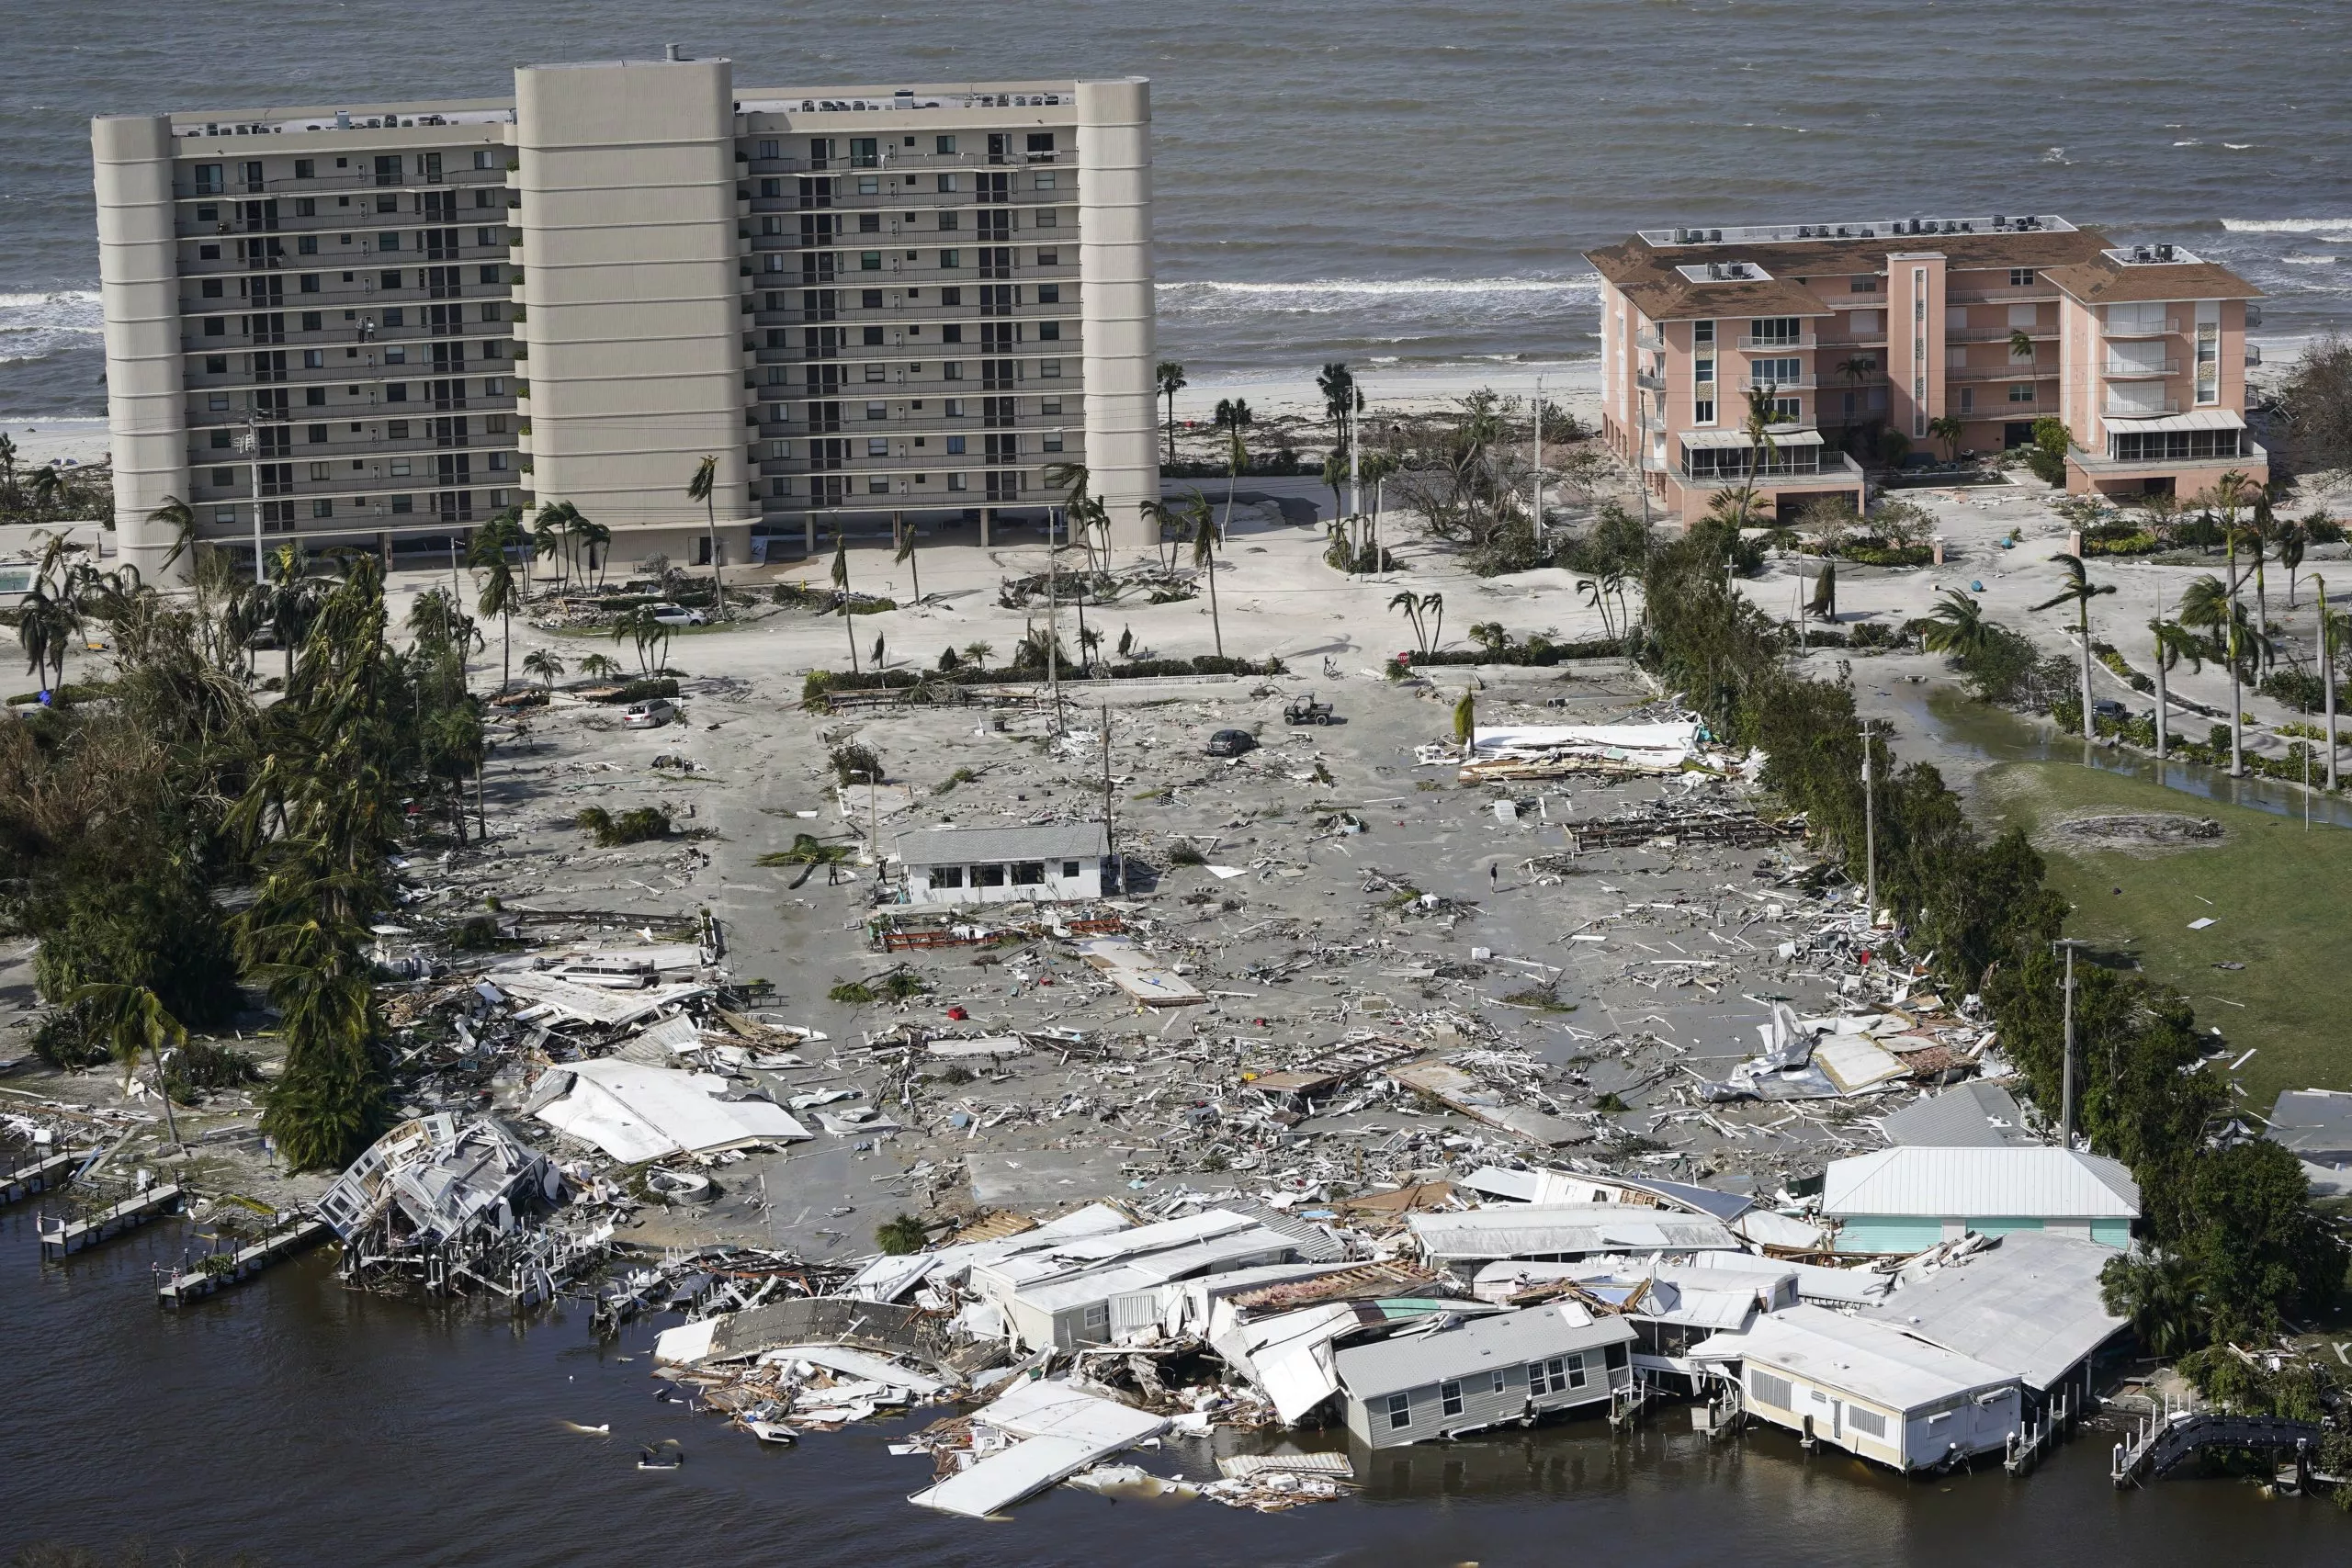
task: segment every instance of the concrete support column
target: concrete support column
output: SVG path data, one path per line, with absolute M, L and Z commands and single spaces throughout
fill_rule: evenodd
M 173 140 L 169 116 L 108 116 L 93 119 L 92 137 L 118 546 L 121 558 L 153 582 L 175 541 L 172 530 L 148 523 L 149 514 L 170 500 L 185 501 L 190 491 L 173 196 Z M 186 581 L 194 563 L 189 554 L 175 563 L 171 576 Z
M 1091 488 L 1109 509 L 1114 543 L 1137 550 L 1150 548 L 1157 530 L 1142 519 L 1138 504 L 1159 498 L 1148 82 L 1141 78 L 1077 84 L 1080 171 L 1080 244 L 1085 453 Z

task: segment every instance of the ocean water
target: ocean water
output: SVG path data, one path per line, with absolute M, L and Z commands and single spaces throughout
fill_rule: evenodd
M 12 69 L 0 83 L 0 421 L 102 412 L 103 387 L 86 132 L 90 114 L 164 107 L 220 108 L 505 94 L 514 61 L 655 55 L 664 42 L 733 57 L 744 85 L 946 82 L 1019 75 L 1144 73 L 1155 81 L 1161 349 L 1203 383 L 1288 378 L 1331 358 L 1408 371 L 1590 355 L 1597 294 L 1580 252 L 1642 225 L 2055 211 L 2131 240 L 2167 238 L 2237 268 L 2271 295 L 2259 340 L 2276 355 L 2352 317 L 2352 6 L 2340 0 L 2246 0 L 2224 8 L 2180 0 L 1852 0 L 1835 8 L 1798 0 L 1497 0 L 1145 4 L 1133 0 L 961 0 L 955 6 L 808 0 L 790 8 L 698 0 L 648 9 L 610 0 L 521 0 L 484 9 L 255 0 L 234 6 L 135 0 L 96 12 L 25 5 L 8 19 Z

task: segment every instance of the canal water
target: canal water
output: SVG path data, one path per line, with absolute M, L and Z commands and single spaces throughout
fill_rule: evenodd
M 2266 1499 L 2251 1484 L 2190 1479 L 2118 1495 L 2105 1475 L 2110 1437 L 2089 1430 L 2030 1479 L 1987 1471 L 1907 1482 L 1764 1431 L 1711 1445 L 1669 1407 L 1633 1438 L 1613 1442 L 1600 1421 L 1382 1454 L 1358 1497 L 1269 1517 L 1215 1506 L 1114 1502 L 1063 1488 L 985 1525 L 931 1514 L 904 1501 L 929 1478 L 926 1461 L 888 1455 L 885 1444 L 911 1423 L 875 1423 L 779 1450 L 656 1397 L 643 1324 L 600 1346 L 582 1313 L 559 1312 L 519 1325 L 499 1314 L 347 1293 L 317 1255 L 175 1315 L 154 1305 L 149 1269 L 181 1256 L 187 1222 L 164 1221 L 61 1266 L 39 1263 L 30 1203 L 0 1214 L 0 1562 L 31 1540 L 254 1555 L 272 1564 L 464 1564 L 470 1568 L 923 1562 L 935 1565 L 1510 1564 L 1603 1560 L 1751 1568 L 2008 1562 L 2343 1564 L 2352 1548 L 2352 1521 L 2321 1500 Z M 1211 1474 L 1211 1449 L 1192 1441 L 1144 1458 L 1162 1472 Z M 684 1445 L 684 1467 L 663 1474 L 635 1471 L 638 1446 L 668 1437 Z M 612 1426 L 609 1438 L 568 1432 L 562 1422 Z
M 1883 685 L 1863 682 L 1857 671 L 1858 701 L 1866 717 L 1891 718 L 1896 728 L 1890 744 L 1900 761 L 1928 761 L 1951 773 L 2009 761 L 2063 761 L 2158 783 L 2194 799 L 2183 800 L 2180 810 L 2196 811 L 2198 801 L 2222 802 L 2300 819 L 2307 813 L 2313 826 L 2352 827 L 2352 798 L 2330 798 L 2323 789 L 2304 790 L 2290 782 L 2258 777 L 2231 778 L 2225 770 L 2168 758 L 2161 765 L 2153 755 L 2126 747 L 2086 743 L 2080 737 L 2061 733 L 2053 725 L 1972 700 L 1950 684 L 1896 680 Z

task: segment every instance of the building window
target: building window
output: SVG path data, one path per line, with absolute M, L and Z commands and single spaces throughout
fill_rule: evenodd
M 413 511 L 413 495 L 396 494 L 390 497 L 390 511 L 394 513 L 408 513 Z
M 1042 862 L 1012 863 L 1011 869 L 1011 880 L 1013 886 L 1041 886 L 1045 880 L 1045 869 Z
M 950 434 L 945 437 L 947 454 L 952 455 L 966 455 L 967 437 L 960 434 Z
M 1046 321 L 1037 323 L 1038 338 L 1042 341 L 1059 341 L 1061 333 L 1061 322 L 1055 321 Z
M 1499 1370 L 1496 1370 L 1491 1373 L 1490 1393 L 1498 1395 L 1505 1392 L 1507 1384 L 1506 1373 Z
M 944 249 L 939 252 L 939 266 L 944 269 L 955 269 L 960 267 L 960 251 L 956 249 Z
M 1064 436 L 1058 433 L 1047 433 L 1041 439 L 1041 450 L 1049 453 L 1057 453 L 1065 450 Z
M 236 519 L 235 510 L 232 505 L 214 508 L 213 518 L 216 524 L 233 524 Z
M 870 401 L 865 404 L 865 417 L 870 421 L 877 421 L 886 419 L 888 411 L 887 403 L 882 401 Z
M 1387 1408 L 1388 1422 L 1391 1429 L 1402 1429 L 1409 1427 L 1411 1423 L 1409 1394 L 1406 1393 L 1396 1393 L 1387 1397 Z
M 865 379 L 868 382 L 879 382 L 887 379 L 887 368 L 880 361 L 869 362 L 865 367 Z
M 888 477 L 880 475 L 873 475 L 868 478 L 868 493 L 888 493 L 889 486 Z
M 317 349 L 302 350 L 302 361 L 305 368 L 323 368 L 324 351 Z
M 404 457 L 389 459 L 388 473 L 393 477 L 409 477 L 412 472 L 412 460 Z
M 1548 1361 L 1530 1362 L 1529 1367 L 1530 1395 L 1540 1396 L 1564 1390 L 1566 1386 L 1564 1362 L 1557 1358 Z
M 2007 389 L 2007 400 L 2011 403 L 2033 403 L 2036 400 L 2036 389 L 2032 384 L 2011 384 Z
M 1062 375 L 1061 363 L 1058 359 L 1046 359 L 1039 361 L 1038 373 L 1042 378 L 1057 378 Z
M 1049 415 L 1060 415 L 1063 412 L 1063 400 L 1057 396 L 1040 398 L 1040 413 Z
M 882 263 L 881 254 L 877 251 L 861 253 L 860 263 L 861 270 L 873 271 L 880 271 Z
M 1716 403 L 1713 398 L 1694 400 L 1692 416 L 1694 424 L 1713 425 L 1716 419 Z
M 1586 1385 L 1587 1378 L 1584 1355 L 1578 1354 L 1565 1358 L 1567 1378 L 1567 1387 L 1579 1388 Z M 1555 1371 L 1562 1363 L 1555 1361 L 1553 1365 Z
M 941 866 L 930 868 L 928 885 L 933 888 L 961 888 L 965 884 L 964 869 L 960 866 Z
M 1058 255 L 1057 250 L 1042 249 L 1036 252 L 1036 261 L 1038 265 L 1050 266 L 1058 265 Z
M 217 164 L 195 165 L 193 172 L 196 192 L 200 195 L 218 195 L 223 192 L 223 165 Z
M 208 336 L 225 335 L 225 319 L 219 317 L 204 318 L 203 328 L 204 334 Z
M 1040 209 L 1034 213 L 1034 227 L 1040 229 L 1057 226 L 1057 216 L 1055 209 Z
M 1715 322 L 1710 319 L 1692 321 L 1692 340 L 1694 346 L 1713 344 L 1715 341 Z
M 225 295 L 223 280 L 217 278 L 205 278 L 200 281 L 200 296 L 206 298 L 221 298 Z
M 942 155 L 954 154 L 957 150 L 956 135 L 939 135 L 935 137 L 935 152 Z
M 319 498 L 313 500 L 311 505 L 311 515 L 315 518 L 331 518 L 334 514 L 334 503 L 332 498 Z
M 2012 268 L 2009 272 L 2009 287 L 2014 288 L 2027 288 L 2034 286 L 2036 282 L 2036 272 L 2030 268 Z
M 1881 286 L 1876 276 L 1854 276 L 1849 279 L 1849 293 L 1876 293 Z
M 1074 860 L 1067 860 L 1062 863 L 1061 875 L 1065 878 L 1073 878 L 1080 875 L 1080 862 Z
M 1060 302 L 1061 296 L 1059 283 L 1044 283 L 1036 286 L 1036 302 L 1040 304 L 1057 304 Z
M 876 233 L 880 231 L 880 215 L 876 213 L 859 214 L 858 222 L 859 232 Z
M 880 192 L 879 177 L 875 175 L 858 176 L 857 194 L 863 196 L 877 196 Z
M 888 456 L 888 441 L 887 437 L 874 437 L 867 440 L 867 457 L 883 457 Z
M 1447 1382 L 1441 1384 L 1441 1396 L 1442 1413 L 1448 1416 L 1458 1416 L 1463 1414 L 1464 1406 L 1462 1386 L 1459 1382 Z
M 960 473 L 948 475 L 946 487 L 952 491 L 961 491 L 967 489 L 967 476 Z
M 210 481 L 213 486 L 225 488 L 235 483 L 235 470 L 232 468 L 213 468 Z
M 1962 387 L 1959 393 L 1960 401 L 1959 412 L 1963 414 L 1972 413 L 1973 410 L 1973 401 L 1974 389 L 1971 387 Z
M 971 867 L 972 884 L 975 887 L 998 887 L 1005 885 L 1005 867 L 1001 864 L 981 864 Z
M 401 235 L 396 231 L 385 231 L 378 233 L 376 249 L 380 253 L 388 253 L 398 252 L 401 248 Z
M 960 362 L 951 362 L 944 363 L 943 369 L 944 378 L 950 380 L 963 379 L 963 371 Z

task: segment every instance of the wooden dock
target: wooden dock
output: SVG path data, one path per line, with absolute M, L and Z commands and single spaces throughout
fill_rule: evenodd
M 60 1152 L 0 1176 L 0 1204 L 17 1202 L 28 1197 L 62 1187 L 70 1181 L 74 1171 L 95 1151 L 80 1150 Z
M 41 1258 L 62 1258 L 89 1247 L 134 1228 L 161 1214 L 179 1211 L 186 1194 L 178 1183 L 168 1183 L 127 1199 L 96 1214 L 75 1222 L 43 1215 L 40 1220 Z
M 274 1264 L 318 1244 L 329 1234 L 325 1222 L 311 1216 L 273 1231 L 253 1244 L 232 1253 L 216 1253 L 207 1256 L 197 1267 L 158 1281 L 159 1304 L 176 1308 L 242 1282 Z

